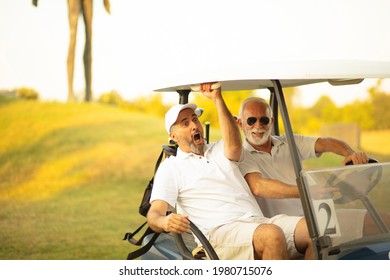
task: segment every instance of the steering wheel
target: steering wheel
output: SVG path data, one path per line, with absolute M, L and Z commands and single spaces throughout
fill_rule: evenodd
M 341 197 L 333 201 L 337 204 L 343 204 L 357 199 L 361 199 L 365 197 L 372 189 L 372 188 L 376 186 L 380 179 L 382 175 L 382 168 L 379 166 L 371 166 L 358 171 L 353 171 L 346 175 L 344 179 L 334 185 L 336 187 L 340 189 Z M 339 176 L 335 175 L 327 182 L 332 185 L 335 180 Z M 378 163 L 377 159 L 369 158 L 368 163 Z M 345 165 L 353 165 L 352 160 Z
M 200 241 L 208 256 L 211 260 L 219 260 L 219 258 L 214 249 L 209 242 L 202 232 L 201 232 L 195 224 L 190 221 L 190 229 L 197 239 Z M 179 251 L 183 258 L 189 260 L 195 259 L 192 255 L 192 254 L 188 249 L 184 242 L 183 237 L 179 234 L 174 234 L 174 238 Z
M 368 163 L 378 163 L 378 160 L 377 160 L 373 158 L 369 158 L 368 161 Z M 347 165 L 353 165 L 353 161 L 351 159 L 350 161 L 345 164 Z

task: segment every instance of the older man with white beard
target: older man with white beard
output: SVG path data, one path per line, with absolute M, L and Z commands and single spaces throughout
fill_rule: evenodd
M 255 194 L 265 216 L 270 217 L 282 213 L 289 215 L 303 215 L 303 211 L 299 197 L 299 191 L 295 184 L 296 178 L 289 149 L 285 135 L 279 136 L 271 135 L 271 128 L 274 121 L 272 110 L 269 105 L 264 99 L 257 97 L 249 97 L 242 102 L 239 112 L 238 124 L 241 128 L 245 136 L 245 140 L 243 145 L 246 151 L 246 158 L 242 163 L 240 168 L 254 194 Z M 354 164 L 368 163 L 368 158 L 366 154 L 362 152 L 355 152 L 346 142 L 333 138 L 312 137 L 295 134 L 294 137 L 301 160 L 318 157 L 325 152 L 332 152 L 344 157 L 343 165 L 352 160 Z
M 264 215 L 270 217 L 280 214 L 303 216 L 303 210 L 299 195 L 299 191 L 296 185 L 296 177 L 287 141 L 286 136 L 277 136 L 271 135 L 271 127 L 274 121 L 272 110 L 264 99 L 257 97 L 251 97 L 244 100 L 241 105 L 237 122 L 245 136 L 244 146 L 245 154 L 244 159 L 240 164 L 240 169 L 252 191 L 254 193 Z M 331 152 L 344 157 L 342 164 L 352 161 L 354 165 L 368 163 L 368 156 L 363 152 L 355 152 L 346 142 L 333 138 L 312 137 L 295 134 L 294 138 L 298 149 L 298 153 L 301 160 L 318 157 L 325 152 Z M 346 235 L 356 238 L 376 233 L 377 229 L 372 220 L 365 210 L 351 209 L 337 212 L 337 218 L 354 222 L 342 224 L 346 227 L 341 229 Z

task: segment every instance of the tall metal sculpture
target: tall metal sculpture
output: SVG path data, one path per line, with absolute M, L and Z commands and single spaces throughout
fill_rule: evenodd
M 90 102 L 92 99 L 92 24 L 93 4 L 93 0 L 68 0 L 68 16 L 70 32 L 70 38 L 68 52 L 67 63 L 68 85 L 68 101 L 75 101 L 76 99 L 73 88 L 74 66 L 75 54 L 75 50 L 77 34 L 78 19 L 81 13 L 82 14 L 85 26 L 86 39 L 83 59 L 84 63 L 85 83 L 86 90 L 85 97 L 85 102 Z M 110 4 L 109 0 L 103 0 L 104 6 L 107 12 L 110 14 Z M 32 2 L 34 6 L 38 6 L 38 0 L 33 0 Z

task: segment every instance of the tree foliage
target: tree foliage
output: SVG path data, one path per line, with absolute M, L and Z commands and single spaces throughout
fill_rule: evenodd
M 112 90 L 112 91 L 103 94 L 98 98 L 98 102 L 101 103 L 112 105 L 122 106 L 125 102 L 118 92 L 116 90 Z
M 98 99 L 98 103 L 104 103 L 104 104 L 117 106 L 131 111 L 135 111 L 142 112 L 148 114 L 157 116 L 164 117 L 165 114 L 169 107 L 169 106 L 164 104 L 162 94 L 158 93 L 146 96 L 142 96 L 130 101 L 126 101 L 121 97 L 120 93 L 115 90 L 105 93 L 101 94 Z
M 161 116 L 165 116 L 166 111 L 168 110 L 169 106 L 165 105 L 163 101 L 163 97 L 161 93 L 155 93 L 153 94 L 148 96 L 140 97 L 128 103 L 128 107 L 129 109 L 138 111 L 153 115 Z
M 369 89 L 370 99 L 372 108 L 371 113 L 372 120 L 376 129 L 386 129 L 390 128 L 390 94 L 382 91 L 380 89 L 381 84 L 383 80 L 378 80 L 377 84 Z
M 369 99 L 364 101 L 355 101 L 342 107 L 338 107 L 331 98 L 324 93 L 311 108 L 305 108 L 294 103 L 297 91 L 294 87 L 284 89 L 285 100 L 287 104 L 288 112 L 293 128 L 294 132 L 304 134 L 318 133 L 323 124 L 336 123 L 357 123 L 361 129 L 367 130 L 384 129 L 390 129 L 390 94 L 380 90 L 381 80 L 378 80 L 377 84 L 368 90 L 369 94 Z M 133 111 L 138 111 L 163 117 L 171 105 L 164 104 L 162 95 L 158 93 L 153 94 L 149 96 L 143 96 L 129 102 L 122 99 L 117 91 L 112 91 L 99 97 L 100 102 L 121 106 Z M 210 100 L 197 93 L 191 93 L 194 102 L 205 111 L 200 119 L 203 123 L 207 121 L 214 127 L 219 128 L 219 123 L 215 107 Z M 232 114 L 237 116 L 241 102 L 248 97 L 256 95 L 253 91 L 246 90 L 231 92 L 227 91 L 223 93 L 225 101 Z M 284 132 L 282 121 L 280 121 L 280 132 Z
M 290 118 L 293 125 L 294 132 L 305 134 L 310 133 L 317 133 L 323 124 L 336 123 L 357 123 L 361 129 L 367 130 L 388 129 L 390 128 L 390 98 L 390 94 L 380 90 L 382 80 L 378 80 L 377 84 L 368 90 L 369 96 L 368 100 L 362 101 L 354 101 L 353 103 L 347 104 L 341 107 L 337 107 L 331 98 L 324 93 L 311 108 L 306 108 L 297 106 L 292 102 L 294 94 L 294 90 L 285 93 Z
M 35 89 L 26 87 L 20 87 L 22 88 L 17 88 L 15 91 L 18 97 L 21 98 L 31 100 L 36 100 L 39 98 L 39 94 Z

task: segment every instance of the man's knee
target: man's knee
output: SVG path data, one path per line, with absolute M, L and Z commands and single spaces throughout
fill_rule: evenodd
M 282 230 L 279 226 L 272 224 L 261 224 L 256 230 L 254 234 L 254 238 L 257 238 L 272 242 L 273 241 L 278 241 L 282 240 L 286 243 L 284 234 Z
M 296 248 L 299 253 L 307 255 L 311 260 L 314 256 L 313 247 L 312 241 L 309 234 L 307 225 L 306 221 L 303 217 L 298 223 L 295 230 L 294 237 L 295 246 Z
M 262 224 L 255 230 L 253 238 L 253 242 L 255 253 L 255 258 L 262 259 L 269 254 L 271 254 L 272 258 L 279 258 L 283 259 L 287 257 L 287 246 L 286 239 L 282 230 L 279 226 L 271 224 Z
M 309 241 L 310 239 L 310 238 L 306 221 L 303 217 L 297 224 L 296 227 L 294 234 L 297 237 L 301 239 L 303 240 L 301 241 Z

